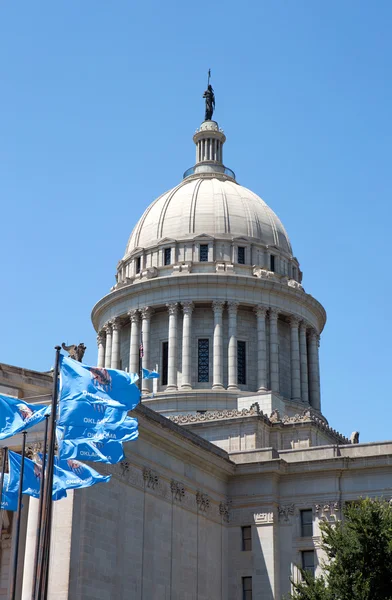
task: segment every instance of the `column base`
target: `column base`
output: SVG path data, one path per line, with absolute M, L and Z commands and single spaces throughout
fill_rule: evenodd
M 228 391 L 238 391 L 238 392 L 240 391 L 237 385 L 229 385 L 227 388 Z
M 193 389 L 191 385 L 187 384 L 183 384 L 180 389 L 184 391 L 189 391 Z
M 258 392 L 264 392 L 268 391 L 268 388 L 266 387 L 259 387 L 258 390 Z
M 170 385 L 172 386 L 167 386 L 165 391 L 168 392 L 174 392 L 178 390 L 178 387 L 175 385 Z
M 218 390 L 224 391 L 225 388 L 224 387 L 222 384 L 213 384 L 212 389 L 216 391 L 220 391 Z

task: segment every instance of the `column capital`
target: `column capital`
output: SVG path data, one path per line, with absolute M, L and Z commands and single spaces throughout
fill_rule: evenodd
M 147 307 L 143 307 L 140 311 L 142 320 L 150 320 L 155 311 L 154 310 L 152 307 L 146 306 Z
M 319 338 L 320 337 L 315 328 L 311 327 L 308 330 L 308 337 L 311 338 L 315 338 L 317 341 Z
M 277 309 L 273 308 L 269 308 L 269 314 L 270 318 L 277 319 L 279 315 L 280 311 Z
M 290 327 L 293 328 L 298 328 L 301 321 L 300 318 L 294 315 L 291 315 L 289 318 Z
M 106 333 L 107 334 L 111 334 L 112 332 L 112 322 L 110 321 L 108 321 L 104 324 L 103 329 Z
M 115 331 L 116 331 L 120 330 L 121 326 L 121 321 L 119 317 L 115 317 L 111 322 L 112 326 L 112 330 Z
M 133 323 L 138 323 L 139 321 L 139 310 L 137 309 L 132 309 L 127 312 L 128 316 L 132 324 Z
M 225 301 L 215 300 L 213 301 L 212 302 L 212 309 L 214 313 L 222 313 L 225 305 Z
M 265 317 L 267 313 L 267 308 L 263 306 L 258 305 L 253 308 L 254 313 L 258 316 L 256 317 Z
M 236 315 L 238 310 L 239 302 L 231 301 L 229 302 L 228 303 L 228 311 L 230 315 Z
M 191 315 L 195 307 L 193 302 L 191 301 L 186 301 L 182 303 L 182 305 L 183 313 Z
M 97 337 L 97 344 L 103 344 L 105 341 L 106 337 L 106 333 L 104 329 L 102 329 L 98 332 Z
M 308 327 L 308 323 L 304 319 L 300 321 L 299 325 L 300 331 L 302 331 L 304 330 L 306 334 L 306 331 Z
M 178 303 L 176 302 L 172 303 L 167 303 L 166 306 L 168 309 L 169 315 L 177 315 L 178 311 Z

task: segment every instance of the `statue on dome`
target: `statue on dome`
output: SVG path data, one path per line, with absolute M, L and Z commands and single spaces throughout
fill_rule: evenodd
M 205 111 L 205 121 L 211 120 L 215 107 L 215 98 L 214 91 L 210 83 L 211 70 L 209 68 L 208 75 L 208 83 L 207 90 L 203 93 L 203 98 L 205 98 L 205 102 L 206 106 Z

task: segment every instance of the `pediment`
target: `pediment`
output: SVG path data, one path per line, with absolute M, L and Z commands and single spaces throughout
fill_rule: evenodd
M 195 240 L 205 239 L 210 240 L 214 240 L 215 238 L 214 236 L 207 234 L 203 233 L 198 235 L 193 238 Z
M 174 239 L 169 237 L 165 237 L 165 238 L 160 239 L 158 243 L 160 245 L 170 243 L 176 243 L 177 240 Z

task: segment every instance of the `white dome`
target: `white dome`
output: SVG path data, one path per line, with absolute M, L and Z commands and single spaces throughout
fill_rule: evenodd
M 238 184 L 233 180 L 218 176 L 207 176 L 201 177 L 190 177 L 184 180 L 176 187 L 162 195 L 149 206 L 133 230 L 127 246 L 126 255 L 130 254 L 137 248 L 147 248 L 159 244 L 160 240 L 168 238 L 178 240 L 192 239 L 202 234 L 210 235 L 216 238 L 230 238 L 241 236 L 252 238 L 265 245 L 274 246 L 292 255 L 291 245 L 284 227 L 279 219 L 263 200 L 250 190 Z

